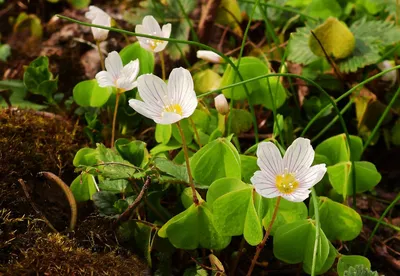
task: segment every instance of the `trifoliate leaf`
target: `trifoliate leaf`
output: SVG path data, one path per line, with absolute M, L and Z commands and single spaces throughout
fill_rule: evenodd
M 353 52 L 355 45 L 355 40 L 354 36 L 345 24 L 336 18 L 330 17 L 323 24 L 319 26 L 313 31 L 319 42 L 317 40 L 313 35 L 310 36 L 309 41 L 309 46 L 311 50 L 315 55 L 320 56 L 325 56 L 324 49 L 327 55 L 336 59 L 342 59 L 347 57 Z M 321 44 L 320 46 L 319 41 Z

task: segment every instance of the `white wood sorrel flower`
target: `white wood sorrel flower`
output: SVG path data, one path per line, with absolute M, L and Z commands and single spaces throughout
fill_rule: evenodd
M 171 25 L 170 23 L 163 25 L 161 30 L 160 26 L 153 16 L 145 16 L 142 22 L 142 25 L 136 25 L 135 32 L 139 34 L 143 34 L 161 37 L 169 38 L 171 33 Z M 164 50 L 168 43 L 168 41 L 164 41 L 142 37 L 137 37 L 142 48 L 152 52 L 159 52 Z
M 96 78 L 98 83 L 100 87 L 104 87 L 113 86 L 117 88 L 120 93 L 130 90 L 136 87 L 137 83 L 136 79 L 139 72 L 139 60 L 137 59 L 128 63 L 124 67 L 120 56 L 115 50 L 109 54 L 105 60 L 106 71 L 102 71 L 96 74 Z
M 111 17 L 105 12 L 101 9 L 95 6 L 89 6 L 89 11 L 85 13 L 85 17 L 90 20 L 92 24 L 99 25 L 107 27 L 111 27 Z M 102 29 L 93 27 L 91 27 L 92 32 L 95 40 L 98 41 L 102 41 L 106 40 L 109 32 L 109 30 Z
M 251 179 L 252 184 L 254 185 L 257 192 L 264 197 L 268 198 L 272 198 L 280 196 L 290 201 L 297 202 L 304 201 L 309 195 L 313 186 L 320 181 L 326 172 L 326 165 L 322 164 L 311 166 L 314 159 L 314 152 L 309 139 L 301 138 L 297 138 L 287 150 L 283 159 L 278 148 L 271 142 L 263 142 L 259 144 L 257 151 L 257 163 L 261 170 L 256 172 Z
M 153 120 L 158 124 L 172 124 L 181 120 L 181 119 L 190 117 L 194 112 L 198 103 L 194 88 L 193 80 L 189 71 L 183 68 L 174 68 L 170 74 L 168 84 L 167 84 L 160 78 L 154 75 L 150 74 L 143 75 L 138 78 L 138 92 L 143 101 L 141 101 L 134 99 L 129 100 L 129 105 L 136 111 L 144 116 Z

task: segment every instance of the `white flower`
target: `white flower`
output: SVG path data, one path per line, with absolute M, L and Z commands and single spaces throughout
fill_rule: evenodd
M 112 51 L 105 60 L 106 71 L 102 71 L 96 74 L 96 78 L 98 83 L 100 87 L 104 87 L 113 86 L 120 90 L 119 92 L 122 92 L 130 90 L 136 87 L 137 83 L 136 79 L 139 72 L 139 60 L 137 59 L 128 63 L 124 67 L 120 55 L 116 51 Z
M 183 68 L 174 68 L 170 74 L 168 84 L 158 77 L 154 75 L 150 74 L 143 75 L 138 78 L 138 88 L 139 94 L 143 101 L 141 101 L 134 99 L 129 100 L 129 105 L 136 111 L 144 116 L 153 120 L 158 124 L 171 124 L 180 121 L 181 119 L 190 117 L 196 109 L 198 103 L 194 89 L 193 80 L 189 71 Z
M 297 202 L 303 201 L 309 196 L 311 188 L 322 179 L 326 171 L 326 165 L 322 164 L 311 166 L 314 159 L 314 152 L 309 139 L 301 138 L 297 138 L 287 150 L 283 159 L 277 147 L 272 142 L 263 142 L 259 144 L 257 151 L 257 163 L 261 170 L 256 172 L 251 180 L 257 192 L 264 197 L 268 198 L 272 198 L 280 196 L 290 201 Z
M 221 94 L 217 96 L 214 99 L 215 106 L 217 110 L 221 115 L 225 115 L 229 113 L 229 106 L 227 100 L 224 95 L 225 94 Z
M 85 13 L 85 17 L 90 20 L 92 24 L 99 25 L 107 27 L 111 27 L 111 17 L 101 9 L 95 6 L 89 6 L 89 11 Z M 92 32 L 95 40 L 98 41 L 103 41 L 107 39 L 108 34 L 109 30 L 102 29 L 93 27 L 91 27 Z
M 217 54 L 211 51 L 203 50 L 198 50 L 196 54 L 197 56 L 197 58 L 202 59 L 209 62 L 214 63 L 221 63 L 223 62 L 223 58 Z
M 142 25 L 136 25 L 135 32 L 139 34 L 145 34 L 160 37 L 169 38 L 171 33 L 171 24 L 163 25 L 162 30 L 158 23 L 153 16 L 145 16 L 142 22 Z M 142 48 L 152 52 L 159 52 L 165 49 L 169 41 L 165 41 L 141 37 L 137 37 Z

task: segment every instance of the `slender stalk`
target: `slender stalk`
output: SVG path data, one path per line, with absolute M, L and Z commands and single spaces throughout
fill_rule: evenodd
M 199 205 L 199 201 L 197 197 L 197 193 L 195 188 L 191 171 L 190 167 L 188 150 L 185 137 L 182 129 L 179 122 L 176 122 L 177 126 L 182 139 L 182 141 L 184 153 L 187 169 L 189 178 L 189 184 L 192 190 L 193 197 L 193 201 L 195 205 Z
M 103 71 L 105 71 L 104 57 L 100 47 L 100 41 L 96 41 L 97 49 L 99 54 L 101 66 Z
M 379 219 L 376 219 L 376 218 L 365 215 L 360 215 L 361 217 L 375 222 L 379 222 L 382 225 L 392 229 L 398 232 L 400 232 L 400 227 L 398 227 L 392 224 L 384 222 L 385 221 L 379 221 Z
M 159 52 L 161 66 L 162 72 L 162 78 L 165 82 L 166 78 L 166 76 L 165 61 L 163 51 Z
M 311 272 L 311 276 L 315 276 L 316 257 L 318 249 L 318 245 L 320 237 L 320 225 L 319 212 L 319 208 L 318 204 L 317 195 L 314 188 L 312 188 L 312 197 L 314 209 L 314 213 L 316 225 L 315 224 L 316 229 L 316 233 L 314 247 L 312 263 Z
M 189 120 L 191 124 L 195 134 L 196 138 L 198 141 L 199 147 L 202 148 L 202 144 L 201 143 L 199 134 L 197 130 L 197 128 L 192 118 L 189 118 Z
M 38 173 L 39 176 L 42 176 L 51 181 L 57 184 L 62 190 L 67 198 L 68 201 L 70 206 L 71 214 L 70 225 L 69 227 L 70 231 L 73 231 L 76 225 L 77 219 L 77 204 L 74 196 L 69 186 L 62 180 L 59 177 L 52 173 L 43 171 Z
M 112 125 L 112 132 L 111 142 L 110 144 L 112 149 L 114 147 L 115 133 L 115 129 L 117 113 L 119 104 L 119 101 L 120 93 L 117 89 L 116 98 L 116 99 L 114 111 Z
M 260 254 L 266 243 L 272 229 L 273 224 L 276 218 L 278 212 L 279 206 L 281 199 L 280 195 L 277 199 L 275 207 L 272 218 L 269 225 L 264 237 L 262 241 L 257 247 L 257 249 L 255 255 L 253 259 L 250 267 L 248 271 L 247 276 L 253 275 L 252 274 L 252 272 Z

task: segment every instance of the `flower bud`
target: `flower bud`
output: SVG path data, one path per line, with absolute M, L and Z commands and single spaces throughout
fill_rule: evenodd
M 222 63 L 223 61 L 222 57 L 221 57 L 217 54 L 211 51 L 204 50 L 200 50 L 198 51 L 197 52 L 197 58 L 202 59 L 209 62 L 214 63 Z
M 381 78 L 384 81 L 389 82 L 391 87 L 396 83 L 397 79 L 397 70 L 393 70 L 383 75 Z M 394 62 L 386 60 L 377 65 L 380 70 L 383 71 L 393 68 L 395 66 Z
M 85 17 L 90 20 L 91 20 L 92 25 L 93 24 L 99 25 L 107 27 L 111 27 L 111 18 L 109 15 L 99 8 L 95 6 L 90 6 L 88 12 L 86 12 Z M 103 41 L 107 39 L 108 34 L 109 30 L 92 27 L 91 28 L 95 41 Z
M 223 115 L 227 115 L 229 112 L 229 106 L 227 100 L 223 94 L 220 94 L 214 98 L 214 101 L 216 109 L 219 113 Z

